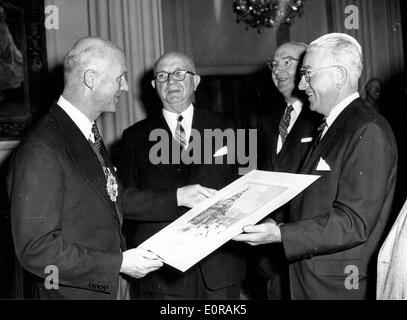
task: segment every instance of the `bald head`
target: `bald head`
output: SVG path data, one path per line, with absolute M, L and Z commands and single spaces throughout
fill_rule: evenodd
M 169 52 L 160 57 L 155 64 L 154 69 L 155 76 L 159 73 L 168 75 L 167 81 L 161 82 L 154 78 L 151 83 L 155 89 L 165 109 L 171 112 L 180 114 L 186 110 L 191 104 L 193 100 L 193 95 L 200 82 L 200 77 L 196 73 L 195 65 L 192 59 L 183 53 L 177 52 Z M 178 71 L 186 71 L 185 76 L 181 79 L 175 79 L 174 72 Z
M 290 53 L 294 56 L 292 57 L 298 58 L 302 56 L 305 52 L 307 48 L 307 44 L 306 43 L 298 42 L 288 42 L 279 46 L 276 51 L 276 55 L 279 51 L 285 51 Z
M 65 86 L 72 86 L 81 82 L 85 71 L 87 69 L 103 70 L 107 65 L 105 61 L 110 59 L 115 54 L 122 51 L 119 48 L 110 42 L 100 38 L 94 37 L 87 37 L 78 40 L 68 52 L 65 57 L 63 62 L 64 70 Z
M 158 72 L 157 68 L 163 61 L 174 60 L 182 60 L 184 64 L 188 69 L 188 71 L 195 73 L 196 73 L 196 70 L 194 62 L 191 57 L 188 56 L 183 53 L 179 52 L 170 52 L 161 56 L 156 62 L 154 66 L 154 73 Z
M 98 118 L 101 113 L 106 112 L 115 112 L 120 96 L 123 91 L 128 91 L 128 86 L 126 78 L 126 63 L 124 54 L 117 46 L 101 38 L 87 37 L 77 41 L 64 58 L 64 70 L 65 84 L 63 96 L 76 107 L 92 121 Z

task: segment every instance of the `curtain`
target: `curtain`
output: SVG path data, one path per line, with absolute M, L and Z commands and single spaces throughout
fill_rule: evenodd
M 364 71 L 361 78 L 361 88 L 362 94 L 365 85 L 370 78 L 375 77 L 379 78 L 385 82 L 397 75 L 400 70 L 404 70 L 403 43 L 401 23 L 400 4 L 399 0 L 376 0 L 372 1 L 360 0 L 330 0 L 328 3 L 328 16 L 330 10 L 329 25 L 329 32 L 343 32 L 349 34 L 357 39 L 362 46 L 364 57 Z M 345 8 L 349 5 L 353 5 L 357 7 L 359 12 L 359 29 L 346 29 L 344 21 L 349 16 L 345 12 Z
M 102 37 L 111 41 L 123 49 L 127 60 L 129 92 L 122 95 L 116 113 L 105 113 L 97 121 L 98 126 L 102 132 L 105 143 L 110 147 L 119 140 L 124 129 L 146 117 L 146 112 L 141 97 L 141 82 L 146 73 L 151 69 L 155 61 L 163 52 L 163 39 L 161 13 L 161 0 L 88 0 L 89 28 L 90 35 Z

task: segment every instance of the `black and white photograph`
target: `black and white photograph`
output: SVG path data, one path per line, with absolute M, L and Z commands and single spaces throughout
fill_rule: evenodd
M 407 108 L 407 1 L 395 0 L 0 0 L 0 300 L 128 300 L 145 309 L 151 317 L 202 318 L 221 316 L 236 320 L 284 302 L 284 308 L 298 300 L 350 301 L 407 300 Z

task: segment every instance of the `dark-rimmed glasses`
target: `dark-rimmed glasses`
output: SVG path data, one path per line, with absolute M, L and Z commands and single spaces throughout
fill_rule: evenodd
M 185 80 L 187 74 L 195 75 L 195 73 L 185 70 L 176 70 L 176 71 L 169 73 L 170 72 L 161 71 L 156 73 L 155 76 L 156 81 L 160 82 L 161 83 L 166 83 L 169 79 L 171 74 L 173 76 L 174 80 L 178 81 L 182 81 Z

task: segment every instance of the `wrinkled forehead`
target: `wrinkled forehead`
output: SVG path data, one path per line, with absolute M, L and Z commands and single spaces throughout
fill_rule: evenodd
M 281 59 L 288 57 L 292 57 L 298 59 L 299 59 L 306 49 L 303 47 L 298 45 L 290 44 L 282 44 L 276 51 L 274 55 L 274 59 L 276 60 Z
M 171 72 L 176 70 L 183 69 L 190 71 L 194 71 L 192 69 L 193 67 L 188 59 L 180 55 L 168 55 L 163 57 L 158 61 L 158 62 L 155 69 L 156 72 L 164 71 Z

